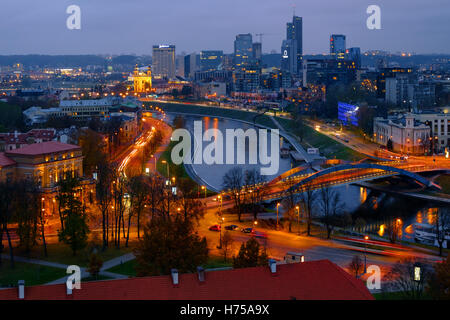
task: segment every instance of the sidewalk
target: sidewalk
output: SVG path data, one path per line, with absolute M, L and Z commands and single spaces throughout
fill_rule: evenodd
M 129 253 L 122 256 L 114 258 L 110 260 L 105 262 L 100 270 L 99 276 L 100 275 L 116 279 L 126 279 L 129 277 L 127 276 L 106 271 L 106 270 L 123 263 L 134 259 L 135 257 L 133 253 Z M 41 260 L 33 259 L 18 256 L 14 256 L 14 260 L 19 262 L 42 265 L 62 269 L 66 269 L 69 265 Z M 65 283 L 67 280 L 67 276 L 55 280 L 48 283 L 45 285 L 58 284 Z M 80 268 L 81 272 L 81 279 L 91 276 L 85 267 Z M 7 254 L 2 254 L 2 259 L 10 259 L 10 256 Z

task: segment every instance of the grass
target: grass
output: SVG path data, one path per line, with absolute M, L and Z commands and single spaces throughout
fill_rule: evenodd
M 161 155 L 157 163 L 157 171 L 163 176 L 167 178 L 169 172 L 171 177 L 176 177 L 176 179 L 180 179 L 180 178 L 192 180 L 185 169 L 184 165 L 178 165 L 174 164 L 171 160 L 171 154 L 173 147 L 179 142 L 175 141 L 171 141 L 168 146 Z M 194 181 L 201 196 L 204 196 L 204 192 L 201 187 L 198 183 Z M 207 189 L 207 196 L 211 196 L 216 194 L 216 192 Z M 169 163 L 169 169 L 166 168 Z M 165 160 L 167 163 L 162 163 Z
M 124 263 L 111 268 L 105 271 L 125 275 L 131 277 L 136 277 L 136 271 L 137 261 L 134 259 Z M 203 267 L 206 269 L 220 268 L 225 267 L 232 267 L 231 259 L 224 263 L 223 257 L 217 256 L 209 256 L 207 263 Z
M 0 287 L 13 286 L 17 286 L 17 282 L 20 280 L 25 280 L 25 285 L 28 286 L 38 285 L 50 282 L 63 277 L 66 276 L 66 270 L 52 267 L 20 262 L 15 262 L 15 267 L 12 269 L 10 266 L 10 260 L 3 260 L 0 266 Z
M 133 260 L 131 260 L 113 267 L 105 271 L 125 275 L 131 277 L 136 277 L 136 270 L 137 262 L 134 258 Z
M 408 300 L 410 299 L 406 298 L 404 292 L 400 292 L 384 292 L 376 293 L 372 294 L 376 300 Z M 430 300 L 430 299 L 425 293 L 424 296 L 419 300 Z
M 28 254 L 15 248 L 15 254 L 19 256 L 64 264 L 69 265 L 77 265 L 81 267 L 87 267 L 89 262 L 90 252 L 92 252 L 92 248 L 86 248 L 78 253 L 74 257 L 70 248 L 64 244 L 58 243 L 49 244 L 47 243 L 48 257 L 44 257 L 42 246 L 38 246 L 32 249 L 32 251 Z M 132 251 L 134 247 L 134 243 L 129 243 L 129 247 L 125 248 L 122 242 L 123 247 L 119 249 L 109 247 L 104 251 L 98 250 L 98 253 L 101 259 L 105 262 L 116 257 L 123 255 Z M 8 248 L 5 248 L 5 252 L 7 252 Z

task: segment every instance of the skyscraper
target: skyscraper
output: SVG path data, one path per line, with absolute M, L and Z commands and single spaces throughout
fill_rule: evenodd
M 184 57 L 184 77 L 194 79 L 195 75 L 195 71 L 196 72 L 200 70 L 200 55 L 199 55 L 194 52 L 194 53 L 189 54 Z
M 260 42 L 257 42 L 253 43 L 253 58 L 257 61 L 261 62 L 262 58 L 262 43 Z
M 339 59 L 343 59 L 345 58 L 346 48 L 346 37 L 347 36 L 343 35 L 334 34 L 330 36 L 330 54 L 334 56 Z
M 297 75 L 298 73 L 298 69 L 297 51 L 298 53 L 297 41 L 292 39 L 287 39 L 289 40 L 285 40 L 282 42 L 281 53 L 281 70 L 289 72 L 292 75 Z
M 297 42 L 296 44 L 297 50 L 296 48 L 297 73 L 300 73 L 302 71 L 303 51 L 303 44 L 302 21 L 302 17 L 294 16 L 293 17 L 293 21 L 289 23 L 287 23 L 286 36 L 286 40 L 294 40 Z
M 201 71 L 210 71 L 217 70 L 220 65 L 222 64 L 223 56 L 223 51 L 219 50 L 205 50 L 200 52 L 200 61 Z
M 347 48 L 346 53 L 347 59 L 355 62 L 355 65 L 357 69 L 360 69 L 361 67 L 361 52 L 359 47 L 353 47 L 348 49 Z
M 153 45 L 152 67 L 153 77 L 156 79 L 173 79 L 175 76 L 175 45 Z
M 252 51 L 253 47 L 252 35 L 250 34 L 240 34 L 236 36 L 236 40 L 234 42 L 234 65 L 237 70 L 249 64 L 253 57 Z

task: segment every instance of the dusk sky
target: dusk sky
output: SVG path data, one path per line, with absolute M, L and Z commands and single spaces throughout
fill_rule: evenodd
M 285 36 L 286 23 L 292 19 L 294 4 L 296 15 L 303 17 L 304 54 L 329 52 L 329 34 L 340 33 L 347 35 L 347 47 L 358 46 L 363 50 L 378 49 L 394 52 L 401 51 L 423 53 L 450 53 L 450 0 L 246 0 L 68 0 L 0 0 L 0 55 L 11 54 L 151 54 L 152 44 L 175 44 L 177 53 L 199 51 L 203 49 L 217 49 L 232 53 L 235 35 L 241 33 L 265 33 L 263 40 L 263 52 L 280 51 L 281 43 Z M 366 26 L 366 8 L 372 4 L 380 5 L 382 14 L 381 21 L 382 30 L 368 30 Z M 66 25 L 66 8 L 73 3 L 81 7 L 81 30 L 67 30 Z

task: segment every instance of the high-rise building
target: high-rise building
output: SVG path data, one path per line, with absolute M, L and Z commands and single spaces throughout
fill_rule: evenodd
M 234 91 L 241 92 L 255 92 L 260 89 L 261 79 L 261 70 L 260 66 L 254 65 L 248 65 L 250 66 L 245 66 L 237 70 L 233 74 L 233 83 Z
M 345 58 L 346 48 L 346 35 L 334 34 L 330 36 L 330 54 L 335 57 L 339 59 L 343 59 Z
M 154 79 L 171 79 L 175 78 L 175 45 L 155 45 L 153 47 L 152 66 L 152 70 Z
M 293 75 L 297 75 L 298 73 L 298 67 L 297 54 L 298 50 L 297 45 L 297 41 L 295 40 L 289 39 L 283 41 L 281 49 L 281 70 L 289 72 Z
M 184 77 L 193 79 L 195 75 L 195 71 L 196 72 L 200 70 L 200 55 L 199 55 L 194 52 L 194 53 L 189 54 L 184 57 Z
M 291 23 L 287 23 L 286 36 L 286 40 L 294 40 L 298 43 L 296 44 L 297 50 L 296 55 L 297 67 L 297 71 L 299 74 L 302 70 L 303 54 L 303 46 L 302 17 L 294 16 L 293 15 L 293 20 Z
M 357 69 L 360 69 L 361 67 L 361 52 L 359 47 L 354 47 L 346 50 L 346 53 L 347 59 L 352 61 L 355 62 L 355 65 Z
M 234 42 L 234 66 L 237 70 L 249 64 L 253 57 L 253 43 L 252 36 L 249 32 L 249 34 L 240 34 L 236 36 L 236 40 Z
M 256 42 L 254 43 L 253 44 L 253 49 L 252 47 L 253 53 L 253 57 L 256 61 L 261 62 L 262 60 L 262 43 L 260 42 Z
M 219 50 L 205 50 L 200 52 L 200 67 L 201 71 L 210 71 L 217 70 L 222 63 L 223 59 L 223 51 Z

